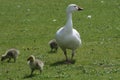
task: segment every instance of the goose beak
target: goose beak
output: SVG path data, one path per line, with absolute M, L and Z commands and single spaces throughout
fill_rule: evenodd
M 80 11 L 84 9 L 80 7 L 79 8 L 78 6 L 78 11 Z

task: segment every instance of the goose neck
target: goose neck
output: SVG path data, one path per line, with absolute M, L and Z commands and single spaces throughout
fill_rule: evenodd
M 72 30 L 72 25 L 73 27 L 72 20 L 72 13 L 68 12 L 67 13 L 67 17 L 66 28 L 70 30 Z

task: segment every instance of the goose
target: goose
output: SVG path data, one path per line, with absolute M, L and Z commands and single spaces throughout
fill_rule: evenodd
M 84 9 L 75 4 L 69 4 L 66 10 L 67 16 L 67 21 L 65 25 L 59 29 L 56 33 L 55 38 L 58 44 L 64 53 L 65 57 L 66 57 L 66 61 L 69 62 L 71 61 L 69 59 L 68 61 L 67 53 L 66 49 L 68 49 L 72 50 L 72 54 L 71 59 L 72 61 L 75 53 L 75 50 L 81 45 L 81 41 L 79 32 L 75 29 L 73 28 L 72 17 L 72 12 L 76 11 L 80 11 Z

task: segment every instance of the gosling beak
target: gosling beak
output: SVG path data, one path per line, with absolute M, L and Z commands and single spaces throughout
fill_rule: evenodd
M 26 60 L 29 61 L 29 59 Z
M 79 8 L 78 6 L 78 11 L 80 11 L 84 9 L 80 7 Z
M 26 60 L 29 61 L 31 59 L 29 58 Z

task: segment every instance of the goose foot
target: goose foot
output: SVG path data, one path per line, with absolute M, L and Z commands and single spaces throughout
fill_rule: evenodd
M 74 64 L 75 62 L 75 60 L 67 60 L 66 59 L 65 64 Z

